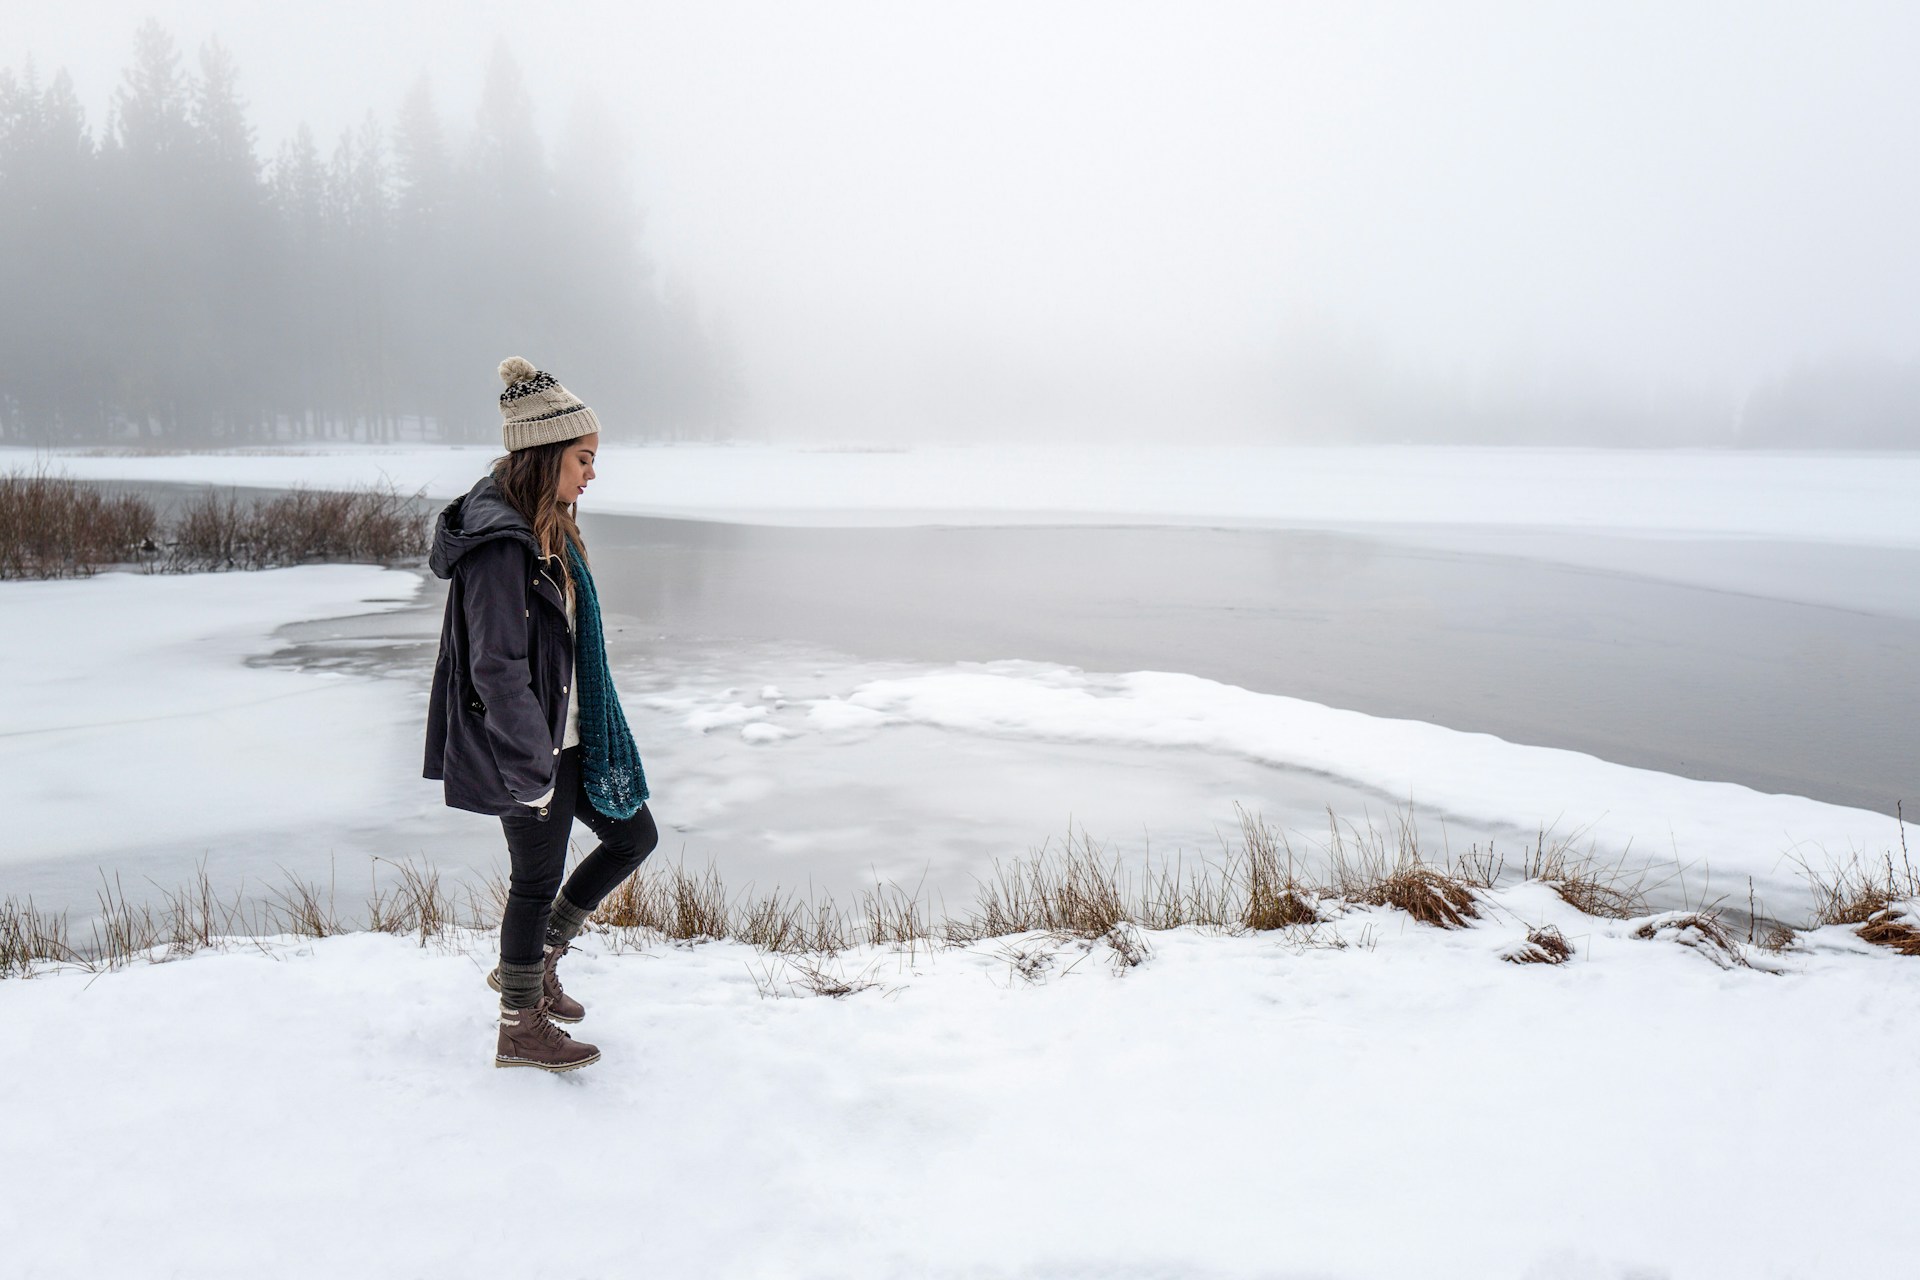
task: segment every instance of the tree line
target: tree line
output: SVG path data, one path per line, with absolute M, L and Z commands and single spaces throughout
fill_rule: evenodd
M 423 76 L 387 123 L 370 113 L 325 151 L 304 125 L 263 162 L 233 56 L 214 39 L 187 65 L 170 34 L 151 18 L 142 25 L 97 137 L 64 69 L 43 84 L 31 61 L 20 72 L 0 67 L 0 351 L 0 442 L 133 441 L 189 446 L 318 439 L 497 441 L 496 363 L 519 354 L 552 371 L 625 436 L 692 439 L 728 434 L 739 410 L 738 380 L 727 339 L 684 288 L 663 287 L 641 244 L 642 217 L 627 145 L 618 127 L 590 97 L 575 101 L 559 145 L 547 155 L 519 69 L 503 46 L 490 59 L 476 119 L 456 138 Z

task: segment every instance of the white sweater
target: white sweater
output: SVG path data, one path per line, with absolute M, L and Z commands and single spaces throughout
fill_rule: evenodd
M 563 736 L 562 750 L 570 748 L 580 743 L 579 720 L 579 710 L 575 692 L 576 679 L 565 686 L 568 697 L 565 729 Z M 569 580 L 566 595 L 567 615 L 571 635 L 575 622 L 574 597 Z M 555 794 L 555 788 L 550 788 L 547 793 L 535 800 L 521 802 L 535 808 L 544 807 L 550 804 Z

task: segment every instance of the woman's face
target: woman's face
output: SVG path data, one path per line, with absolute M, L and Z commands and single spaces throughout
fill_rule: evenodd
M 598 445 L 598 433 L 594 432 L 570 441 L 562 455 L 556 498 L 562 505 L 570 505 L 576 502 L 595 473 L 593 464 Z

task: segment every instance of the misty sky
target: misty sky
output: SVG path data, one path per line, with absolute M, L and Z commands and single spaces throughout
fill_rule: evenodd
M 369 109 L 388 121 L 417 74 L 430 73 L 444 114 L 467 121 L 494 41 L 510 39 L 550 136 L 583 85 L 623 116 L 637 151 L 649 250 L 727 320 L 749 378 L 753 408 L 773 431 L 879 436 L 991 423 L 1003 430 L 1230 415 L 1251 368 L 1277 350 L 1373 350 L 1397 367 L 1452 377 L 1592 381 L 1729 394 L 1804 362 L 1920 356 L 1920 170 L 1911 157 L 1920 116 L 1920 6 L 1892 3 L 1315 4 L 455 3 L 395 0 L 279 4 L 13 0 L 6 63 L 68 68 L 97 129 L 141 16 L 157 16 L 187 53 L 216 32 L 237 55 L 265 157 L 303 119 L 330 140 Z

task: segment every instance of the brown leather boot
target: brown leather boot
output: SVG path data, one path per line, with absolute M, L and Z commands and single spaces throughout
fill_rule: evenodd
M 569 1071 L 599 1061 L 600 1053 L 596 1046 L 574 1040 L 549 1019 L 550 1003 L 544 996 L 537 1005 L 528 1009 L 501 1007 L 495 1067 L 533 1067 L 556 1072 Z
M 560 956 L 570 949 L 570 944 L 563 943 L 545 948 L 544 957 L 543 994 L 551 1003 L 549 1016 L 556 1021 L 572 1024 L 582 1021 L 586 1011 L 583 1005 L 564 991 L 557 977 L 556 966 Z M 488 975 L 488 985 L 497 992 L 501 990 L 497 965 Z

